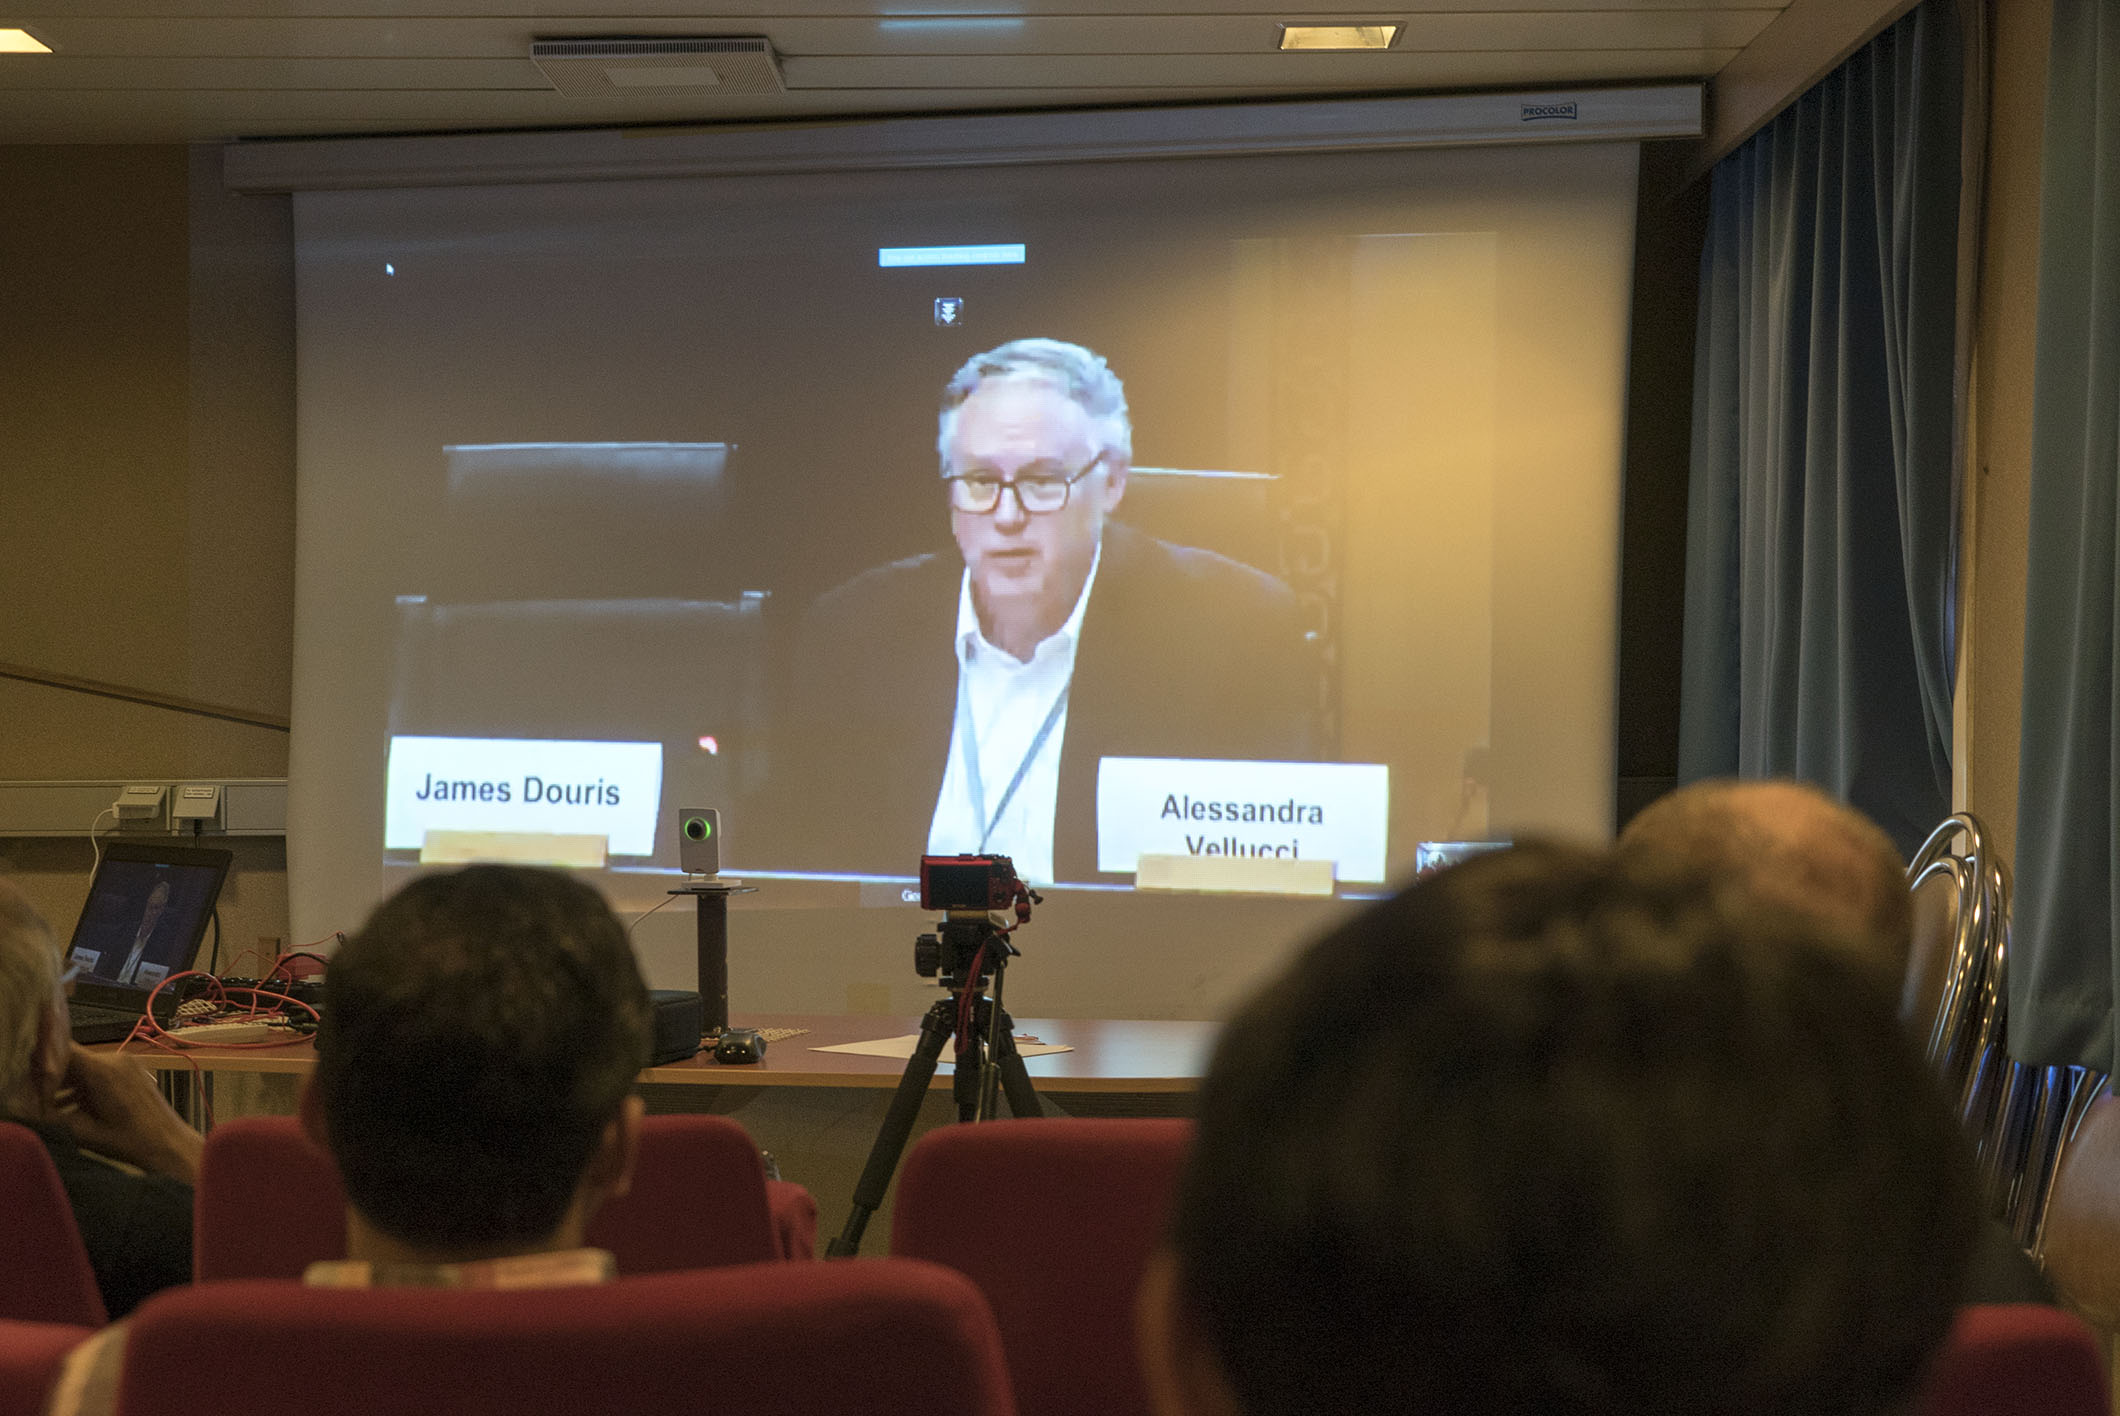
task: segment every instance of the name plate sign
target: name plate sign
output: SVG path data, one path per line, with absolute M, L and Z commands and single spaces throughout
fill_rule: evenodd
M 389 849 L 421 850 L 431 832 L 492 832 L 603 837 L 613 856 L 651 856 L 660 806 L 662 747 L 660 743 L 396 736 L 391 741 L 387 771 L 385 845 Z
M 1142 855 L 1240 856 L 1332 861 L 1337 881 L 1378 882 L 1385 880 L 1389 801 L 1388 766 L 1369 764 L 1107 757 L 1100 760 L 1097 792 L 1098 870 L 1134 874 Z

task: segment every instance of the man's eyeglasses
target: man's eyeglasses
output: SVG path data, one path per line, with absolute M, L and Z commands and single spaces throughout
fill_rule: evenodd
M 1101 451 L 1073 475 L 1057 472 L 1025 471 L 1008 480 L 984 471 L 946 475 L 943 480 L 949 485 L 951 505 L 954 509 L 974 514 L 989 514 L 998 506 L 1004 492 L 1012 490 L 1025 514 L 1056 513 L 1068 504 L 1072 486 L 1086 477 L 1104 461 L 1107 452 Z

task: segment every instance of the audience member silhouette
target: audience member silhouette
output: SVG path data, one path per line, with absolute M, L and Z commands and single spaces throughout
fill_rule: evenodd
M 304 1125 L 335 1157 L 348 1195 L 347 1259 L 313 1265 L 305 1281 L 336 1286 L 526 1287 L 603 1281 L 613 1275 L 610 1254 L 581 1246 L 587 1221 L 601 1203 L 629 1185 L 643 1105 L 631 1090 L 649 1052 L 649 1001 L 624 930 L 594 889 L 557 873 L 499 865 L 421 877 L 384 902 L 330 963 L 315 1068 L 300 1104 Z M 112 1411 L 124 1357 L 122 1324 L 75 1351 L 60 1378 L 49 1409 L 58 1416 Z
M 1171 1246 L 1152 1265 L 1138 1305 L 1145 1365 L 1165 1416 L 1289 1416 L 1417 1411 L 1597 1416 L 1889 1413 L 1910 1397 L 1950 1322 L 1977 1216 L 1964 1143 L 1869 970 L 1804 916 L 1743 906 L 1732 893 L 1645 859 L 1526 845 L 1447 869 L 1345 923 L 1311 948 L 1230 1021 L 1202 1089 L 1197 1147 L 1177 1200 Z

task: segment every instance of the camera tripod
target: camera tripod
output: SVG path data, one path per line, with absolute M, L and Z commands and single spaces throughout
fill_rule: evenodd
M 990 1119 L 997 1113 L 997 1088 L 1005 1095 L 1013 1117 L 1040 1116 L 1040 1105 L 1013 1036 L 1013 1021 L 1000 1004 L 1003 974 L 1012 948 L 996 935 L 1001 945 L 992 961 L 992 997 L 985 992 L 985 969 L 931 1006 L 923 1020 L 918 1044 L 904 1071 L 854 1191 L 852 1208 L 841 1235 L 827 1242 L 826 1258 L 844 1258 L 857 1254 L 866 1225 L 883 1200 L 931 1082 L 945 1043 L 956 1037 L 958 1045 L 953 1091 L 960 1123 Z

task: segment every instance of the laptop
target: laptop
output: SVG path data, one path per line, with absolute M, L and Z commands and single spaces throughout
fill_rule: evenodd
M 169 976 L 192 968 L 233 856 L 226 850 L 119 841 L 105 847 L 68 949 L 67 962 L 74 979 L 70 1007 L 70 1034 L 76 1043 L 116 1042 L 128 1036 L 146 1010 L 154 987 Z M 153 1002 L 156 1019 L 166 1026 L 177 1008 L 173 993 L 164 993 Z

